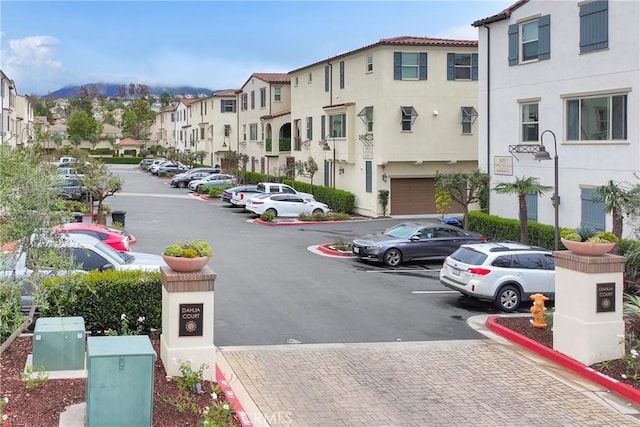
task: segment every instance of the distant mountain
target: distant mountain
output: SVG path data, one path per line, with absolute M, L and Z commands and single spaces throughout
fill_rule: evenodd
M 99 94 L 105 95 L 109 97 L 118 97 L 118 87 L 122 84 L 114 83 L 89 83 L 82 85 L 69 85 L 43 96 L 46 98 L 52 99 L 63 98 L 72 98 L 77 97 L 81 86 L 85 86 L 89 90 L 94 85 L 98 88 Z M 152 95 L 160 95 L 165 92 L 175 95 L 180 94 L 185 95 L 189 94 L 194 95 L 204 94 L 208 95 L 217 92 L 211 89 L 186 86 L 148 86 L 149 94 Z M 128 84 L 125 85 L 128 90 Z

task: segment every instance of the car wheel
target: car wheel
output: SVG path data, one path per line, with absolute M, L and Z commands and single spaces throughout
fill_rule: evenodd
M 270 208 L 265 211 L 267 213 L 273 214 L 275 218 L 276 216 L 277 218 L 277 212 L 274 208 Z
M 322 209 L 318 208 L 314 209 L 312 213 L 315 214 L 320 214 L 324 212 Z
M 402 253 L 397 249 L 393 248 L 386 251 L 383 257 L 384 264 L 393 267 L 400 265 L 402 261 Z
M 495 306 L 500 310 L 507 312 L 512 312 L 516 310 L 520 305 L 521 299 L 520 293 L 516 287 L 512 285 L 504 286 L 500 289 L 494 302 Z
M 181 181 L 177 183 L 178 188 L 184 188 L 186 187 L 186 183 L 183 181 Z

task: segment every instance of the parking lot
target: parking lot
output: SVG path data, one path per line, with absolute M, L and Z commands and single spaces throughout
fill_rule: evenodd
M 478 334 L 466 325 L 465 320 L 475 314 L 496 313 L 492 304 L 471 300 L 441 286 L 438 280 L 439 262 L 413 262 L 393 268 L 358 261 L 348 257 L 327 257 L 313 250 L 316 245 L 341 240 L 349 241 L 355 237 L 382 230 L 404 219 L 396 218 L 325 224 L 294 225 L 274 227 L 255 224 L 251 215 L 217 200 L 204 200 L 191 194 L 187 189 L 172 188 L 166 179 L 154 177 L 130 166 L 112 166 L 111 170 L 124 179 L 123 191 L 105 200 L 113 209 L 126 211 L 126 228 L 139 239 L 132 250 L 160 254 L 164 247 L 178 240 L 199 238 L 210 243 L 215 253 L 209 265 L 218 275 L 215 294 L 215 342 L 216 346 L 300 343 L 339 343 L 414 341 L 481 338 Z

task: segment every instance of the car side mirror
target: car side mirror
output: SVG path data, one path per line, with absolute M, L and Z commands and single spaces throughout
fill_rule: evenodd
M 418 235 L 414 235 L 412 236 L 411 236 L 410 240 L 414 242 L 420 241 L 420 236 Z

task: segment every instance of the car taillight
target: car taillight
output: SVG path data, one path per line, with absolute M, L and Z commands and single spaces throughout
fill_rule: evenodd
M 129 250 L 130 250 L 129 243 L 129 238 L 127 237 L 126 236 L 123 240 L 123 244 L 126 249 Z
M 480 237 L 478 238 L 481 242 L 485 242 L 487 241 L 486 237 L 482 236 L 478 236 Z
M 480 276 L 484 276 L 490 273 L 492 271 L 491 270 L 484 268 L 476 267 L 472 267 L 467 270 L 470 274 Z
M 264 204 L 264 202 L 260 201 L 255 201 L 251 204 L 258 205 Z
M 244 193 L 240 193 L 240 200 L 243 200 L 244 198 Z

